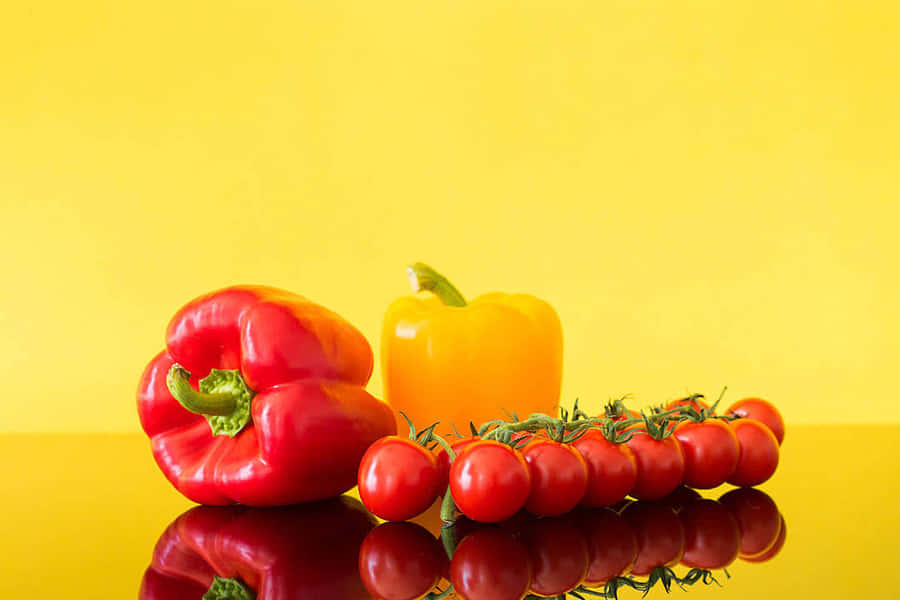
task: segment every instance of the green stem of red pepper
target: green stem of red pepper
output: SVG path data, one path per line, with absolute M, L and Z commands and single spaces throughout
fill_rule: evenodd
M 238 371 L 212 369 L 209 375 L 198 382 L 199 392 L 190 385 L 190 372 L 179 364 L 173 364 L 167 375 L 167 387 L 174 398 L 186 409 L 207 418 L 214 435 L 227 435 L 234 438 L 250 421 L 250 402 L 254 393 L 249 389 Z
M 465 307 L 467 303 L 463 295 L 447 278 L 429 266 L 422 263 L 416 263 L 408 267 L 407 274 L 411 285 L 415 291 L 428 291 L 434 294 L 447 306 Z

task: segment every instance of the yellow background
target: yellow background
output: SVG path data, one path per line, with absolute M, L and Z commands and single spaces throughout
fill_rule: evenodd
M 234 283 L 264 283 L 294 290 L 334 309 L 359 326 L 377 349 L 382 314 L 392 299 L 408 292 L 403 266 L 420 259 L 447 273 L 468 296 L 491 290 L 528 291 L 549 300 L 560 312 L 566 340 L 563 397 L 597 407 L 610 396 L 631 391 L 642 405 L 692 390 L 714 395 L 727 383 L 730 400 L 757 394 L 774 400 L 791 423 L 900 421 L 894 375 L 900 353 L 897 225 L 900 221 L 900 4 L 885 2 L 460 2 L 86 2 L 9 3 L 0 22 L 0 325 L 0 431 L 137 431 L 134 388 L 145 362 L 162 346 L 165 323 L 182 302 L 208 290 Z

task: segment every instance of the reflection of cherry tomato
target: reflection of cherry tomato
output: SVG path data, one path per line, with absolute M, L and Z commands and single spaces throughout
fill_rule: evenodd
M 442 446 L 438 446 L 439 450 L 436 455 L 436 460 L 442 485 L 442 493 L 447 490 L 450 467 L 450 460 L 446 451 Z M 472 443 L 481 439 L 477 436 L 459 439 L 450 444 L 453 451 L 456 456 L 466 447 Z
M 588 472 L 584 460 L 578 450 L 571 446 L 547 439 L 538 439 L 528 444 L 522 451 L 530 472 L 531 480 L 531 491 L 525 507 L 532 514 L 542 516 L 556 516 L 564 514 L 573 509 L 584 496 L 588 482 Z
M 441 490 L 437 464 L 433 453 L 411 440 L 395 436 L 388 436 L 377 441 L 369 447 L 362 459 L 359 469 L 358 484 L 360 499 L 371 512 L 386 520 L 400 521 L 413 517 L 425 511 L 433 502 Z
M 530 566 L 526 549 L 507 532 L 501 529 L 491 527 L 479 530 L 464 538 L 455 551 L 450 565 L 450 579 L 458 596 L 464 600 L 520 600 L 527 592 L 531 581 Z
M 780 447 L 783 441 L 785 433 L 785 426 L 783 418 L 779 411 L 768 401 L 758 398 L 745 398 L 731 405 L 725 414 L 734 414 L 740 417 L 752 419 L 759 421 L 768 427 L 775 436 Z
M 781 526 L 781 518 L 776 505 L 770 497 L 762 491 L 752 488 L 741 488 L 730 491 L 719 498 L 719 502 L 734 516 L 738 524 L 741 534 L 740 557 L 745 558 L 760 555 L 772 547 L 778 537 Z
M 537 519 L 527 523 L 520 532 L 520 539 L 528 550 L 532 574 L 530 588 L 532 593 L 542 596 L 556 596 L 564 594 L 572 590 L 580 584 L 586 574 L 588 566 L 588 549 L 586 540 L 582 534 L 572 523 L 565 519 Z
M 642 500 L 653 500 L 662 498 L 672 492 L 682 482 L 685 466 L 682 452 L 677 440 L 671 436 L 663 440 L 656 440 L 644 431 L 638 431 L 627 443 L 634 456 L 637 467 L 637 479 L 629 495 Z
M 699 500 L 703 497 L 695 490 L 684 486 L 679 486 L 675 491 L 656 502 L 664 504 L 672 509 L 676 514 L 680 512 L 684 506 L 695 501 Z
M 673 435 L 678 441 L 684 456 L 685 470 L 683 481 L 684 485 L 694 488 L 707 489 L 717 487 L 725 482 L 736 468 L 740 452 L 737 438 L 733 430 L 724 421 L 712 419 L 698 423 L 685 420 L 677 426 Z
M 383 523 L 367 535 L 360 549 L 359 566 L 363 583 L 372 594 L 383 600 L 411 600 L 422 597 L 436 585 L 444 573 L 446 554 L 440 543 L 422 527 L 409 522 Z
M 482 441 L 471 444 L 463 449 L 451 466 L 449 480 L 451 493 L 460 511 L 471 519 L 484 522 L 497 522 L 511 517 L 524 506 L 529 495 L 531 486 L 528 466 L 521 454 L 510 447 L 495 441 Z
M 741 558 L 747 562 L 760 563 L 768 561 L 775 557 L 781 550 L 784 545 L 786 538 L 786 523 L 782 517 L 780 523 L 779 534 L 771 548 L 759 555 L 751 557 L 743 557 Z
M 740 544 L 740 534 L 737 522 L 727 509 L 713 500 L 702 499 L 684 507 L 679 516 L 685 530 L 685 549 L 681 563 L 692 568 L 717 569 L 726 567 L 737 558 Z
M 630 492 L 637 478 L 637 469 L 634 456 L 627 445 L 611 443 L 597 430 L 591 430 L 572 443 L 585 460 L 588 470 L 588 481 L 586 493 L 581 501 L 583 505 L 593 508 L 611 506 L 620 501 Z
M 709 405 L 701 399 L 695 397 L 693 398 L 684 398 L 669 402 L 666 406 L 666 410 L 678 407 L 690 407 L 695 409 L 698 413 L 702 410 L 709 409 Z
M 622 516 L 630 524 L 638 542 L 637 556 L 631 571 L 632 575 L 648 575 L 656 566 L 673 566 L 681 560 L 684 550 L 685 539 L 683 527 L 679 519 L 669 507 L 661 503 L 640 501 L 631 504 L 623 511 Z
M 738 463 L 733 474 L 728 478 L 728 482 L 741 487 L 755 486 L 768 480 L 776 470 L 779 459 L 779 449 L 777 440 L 772 432 L 764 424 L 752 419 L 741 419 L 728 423 L 736 434 L 740 447 L 740 453 Z
M 577 522 L 588 542 L 589 565 L 587 573 L 584 578 L 584 583 L 589 586 L 597 586 L 603 584 L 613 578 L 622 575 L 632 566 L 637 555 L 637 540 L 632 529 L 622 517 L 609 509 L 585 510 L 576 515 Z

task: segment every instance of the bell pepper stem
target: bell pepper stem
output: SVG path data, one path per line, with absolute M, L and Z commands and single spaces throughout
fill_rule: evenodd
M 234 394 L 226 392 L 222 393 L 205 393 L 195 390 L 190 384 L 190 372 L 179 364 L 173 364 L 167 375 L 167 387 L 174 398 L 185 408 L 194 413 L 203 415 L 226 416 L 233 414 L 237 407 L 237 399 Z
M 467 303 L 463 295 L 447 278 L 429 266 L 418 262 L 407 268 L 407 274 L 411 285 L 414 291 L 428 291 L 434 294 L 447 306 L 464 307 Z

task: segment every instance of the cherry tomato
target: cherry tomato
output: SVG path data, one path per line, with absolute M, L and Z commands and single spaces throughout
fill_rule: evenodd
M 450 461 L 449 456 L 445 449 L 439 444 L 436 459 L 442 484 L 442 491 L 446 492 L 448 485 L 450 466 Z M 480 439 L 477 435 L 472 437 L 464 438 L 451 443 L 450 445 L 453 450 L 455 455 L 458 455 L 464 448 Z
M 573 590 L 583 581 L 588 569 L 588 547 L 585 538 L 572 522 L 565 519 L 537 519 L 529 522 L 521 529 L 520 539 L 528 550 L 532 574 L 530 588 L 532 593 L 542 596 L 559 596 Z
M 588 482 L 588 472 L 584 460 L 578 450 L 571 446 L 547 439 L 537 439 L 527 445 L 521 452 L 528 465 L 531 478 L 531 491 L 525 507 L 530 513 L 540 516 L 559 516 L 572 510 L 584 497 Z
M 656 440 L 644 431 L 638 431 L 627 443 L 634 456 L 637 468 L 637 478 L 629 495 L 641 500 L 653 500 L 662 498 L 675 490 L 682 481 L 685 469 L 684 458 L 678 442 L 674 437 L 670 436 L 663 440 Z
M 460 511 L 469 518 L 483 522 L 498 522 L 511 517 L 525 505 L 531 490 L 531 480 L 527 463 L 519 452 L 499 442 L 482 440 L 471 444 L 461 451 L 451 466 L 449 480 L 451 493 Z
M 661 503 L 641 501 L 630 504 L 621 515 L 630 525 L 637 539 L 637 555 L 631 573 L 639 576 L 648 575 L 654 568 L 662 566 L 673 566 L 681 560 L 685 545 L 684 529 L 679 519 L 669 507 Z
M 733 474 L 728 478 L 728 482 L 741 487 L 746 487 L 758 485 L 768 480 L 774 473 L 777 467 L 779 459 L 779 448 L 776 437 L 764 424 L 752 419 L 740 419 L 729 423 L 736 435 L 740 446 L 740 453 L 738 463 Z
M 707 489 L 714 488 L 724 483 L 736 468 L 740 452 L 737 438 L 731 427 L 721 420 L 711 419 L 699 422 L 684 421 L 677 426 L 673 435 L 678 441 L 684 456 L 685 470 L 683 481 L 684 485 L 694 488 Z
M 741 488 L 730 491 L 719 498 L 719 502 L 735 517 L 741 533 L 740 558 L 751 558 L 762 554 L 774 545 L 779 535 L 781 526 L 781 517 L 774 501 L 765 493 L 754 488 Z
M 388 436 L 373 443 L 363 456 L 358 473 L 358 484 L 360 499 L 371 512 L 385 520 L 396 521 L 408 519 L 425 511 L 433 502 L 439 493 L 441 484 L 437 465 L 434 455 L 426 449 L 409 439 L 396 436 Z
M 444 573 L 447 560 L 444 548 L 429 532 L 417 525 L 407 522 L 382 523 L 369 533 L 361 545 L 359 553 L 359 569 L 364 585 L 373 595 L 382 600 L 413 600 L 426 594 L 439 582 Z
M 773 404 L 763 399 L 757 398 L 747 398 L 738 401 L 729 407 L 726 414 L 733 414 L 743 418 L 755 419 L 768 427 L 776 437 L 779 447 L 782 443 L 785 435 L 785 424 L 782 416 Z
M 698 413 L 702 410 L 710 408 L 708 404 L 702 400 L 696 397 L 688 397 L 669 402 L 666 406 L 666 410 L 678 407 L 690 407 L 695 409 Z
M 611 506 L 622 500 L 631 490 L 637 478 L 637 468 L 634 456 L 628 445 L 611 443 L 597 430 L 591 430 L 572 443 L 587 463 L 588 476 L 586 493 L 581 501 L 584 506 L 593 508 Z
M 465 537 L 454 552 L 450 568 L 450 580 L 458 597 L 464 600 L 520 600 L 527 593 L 531 580 L 531 572 L 527 550 L 510 533 L 498 528 L 492 527 L 479 530 Z
M 621 516 L 608 509 L 584 510 L 576 515 L 577 522 L 588 542 L 589 567 L 583 582 L 589 587 L 599 586 L 613 578 L 625 574 L 633 565 L 637 555 L 637 540 L 631 527 Z
M 780 524 L 779 533 L 774 544 L 767 550 L 759 555 L 751 557 L 742 557 L 742 560 L 753 563 L 758 563 L 767 562 L 779 554 L 783 547 L 786 539 L 786 523 L 782 516 Z
M 737 558 L 740 545 L 740 533 L 737 521 L 726 508 L 712 500 L 702 499 L 686 505 L 679 514 L 685 533 L 685 548 L 681 563 L 691 568 L 718 569 L 728 566 Z

